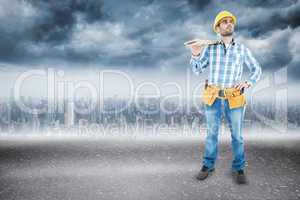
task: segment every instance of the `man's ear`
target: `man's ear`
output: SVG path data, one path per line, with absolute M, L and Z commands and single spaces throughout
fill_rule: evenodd
M 218 24 L 216 27 L 217 28 L 215 28 L 217 33 L 220 33 L 220 28 Z

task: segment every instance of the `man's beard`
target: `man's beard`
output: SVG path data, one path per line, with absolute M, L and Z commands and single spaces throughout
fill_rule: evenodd
M 229 32 L 225 32 L 221 33 L 221 36 L 225 37 L 228 36 L 232 36 L 233 35 L 233 31 Z
M 221 31 L 221 36 L 225 37 L 228 36 L 232 36 L 234 31 L 233 32 L 233 28 L 229 29 L 227 32 L 227 29 L 224 29 L 224 31 Z

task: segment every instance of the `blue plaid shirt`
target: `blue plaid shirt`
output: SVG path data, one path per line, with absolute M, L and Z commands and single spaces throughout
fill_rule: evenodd
M 208 83 L 213 84 L 219 86 L 223 88 L 232 87 L 237 83 L 240 83 L 241 81 L 244 63 L 249 68 L 250 72 L 250 78 L 246 81 L 253 85 L 260 79 L 262 71 L 260 66 L 256 59 L 253 56 L 250 50 L 242 44 L 238 43 L 233 40 L 226 49 L 225 45 L 221 39 L 217 44 L 206 46 L 198 57 L 192 56 L 190 63 L 192 67 L 193 72 L 197 74 L 202 73 L 205 68 L 209 67 L 209 74 Z

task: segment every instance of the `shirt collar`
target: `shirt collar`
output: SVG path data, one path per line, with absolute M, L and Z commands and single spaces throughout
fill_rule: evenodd
M 225 46 L 225 44 L 221 38 L 218 42 L 218 44 L 224 44 Z M 232 40 L 230 43 L 230 44 L 235 45 L 235 41 L 233 37 Z

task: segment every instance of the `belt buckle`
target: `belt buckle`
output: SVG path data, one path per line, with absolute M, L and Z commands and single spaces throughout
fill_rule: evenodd
M 221 89 L 219 91 L 219 95 L 218 93 L 219 97 L 225 97 L 225 90 Z

